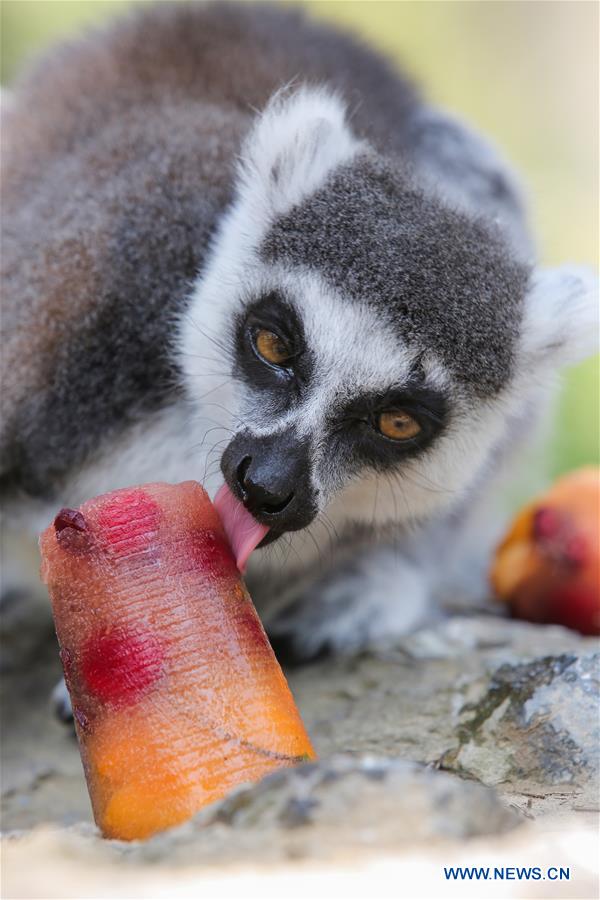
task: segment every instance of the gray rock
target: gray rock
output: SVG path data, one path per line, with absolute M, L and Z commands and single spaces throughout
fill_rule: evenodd
M 496 792 L 472 782 L 467 782 L 430 768 L 385 757 L 355 757 L 339 755 L 323 761 L 277 772 L 264 779 L 260 784 L 242 789 L 214 806 L 207 812 L 201 824 L 221 822 L 234 828 L 279 827 L 290 829 L 310 825 L 358 827 L 379 822 L 393 829 L 400 840 L 426 839 L 431 836 L 464 837 L 502 832 L 518 824 L 519 819 L 499 802 Z
M 443 756 L 443 766 L 491 785 L 502 786 L 503 790 L 528 794 L 563 794 L 574 808 L 597 806 L 599 769 L 600 725 L 598 706 L 600 679 L 600 653 L 577 657 L 573 652 L 542 657 L 526 663 L 501 665 L 488 679 L 480 679 L 476 686 L 481 696 L 464 704 L 460 712 L 457 731 L 458 745 Z

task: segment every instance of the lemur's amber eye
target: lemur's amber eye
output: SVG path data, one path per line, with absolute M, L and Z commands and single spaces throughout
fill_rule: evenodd
M 421 430 L 419 423 L 409 414 L 402 410 L 390 410 L 384 412 L 379 415 L 378 424 L 379 431 L 386 437 L 392 440 L 399 441 L 409 440 L 417 436 Z
M 257 331 L 254 339 L 257 352 L 267 362 L 273 365 L 280 366 L 284 366 L 291 359 L 292 355 L 289 349 L 282 339 L 274 333 L 266 329 L 261 329 Z

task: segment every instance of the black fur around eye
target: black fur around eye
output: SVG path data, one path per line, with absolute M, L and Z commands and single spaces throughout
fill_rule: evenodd
M 274 412 L 283 411 L 298 401 L 311 377 L 313 362 L 310 352 L 306 348 L 301 320 L 290 302 L 277 291 L 261 296 L 237 316 L 234 343 L 234 375 L 244 381 L 251 389 L 260 391 Z
M 396 467 L 401 459 L 412 457 L 425 450 L 445 428 L 449 415 L 447 400 L 444 394 L 421 385 L 406 385 L 402 390 L 393 390 L 377 395 L 362 395 L 332 415 L 330 434 L 336 445 L 336 449 L 350 469 L 358 470 L 365 465 L 376 470 L 382 471 Z

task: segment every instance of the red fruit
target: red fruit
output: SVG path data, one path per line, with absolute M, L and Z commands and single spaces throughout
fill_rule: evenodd
M 62 508 L 55 518 L 53 524 L 58 544 L 64 549 L 68 551 L 75 552 L 85 550 L 89 545 L 89 538 L 88 527 L 85 519 L 81 512 L 77 510 L 68 508 Z
M 238 573 L 234 556 L 231 547 L 223 535 L 211 530 L 212 531 L 201 531 L 193 533 L 189 545 L 189 555 L 195 567 L 212 577 L 233 577 L 237 579 Z
M 559 515 L 556 510 L 544 507 L 540 507 L 535 512 L 533 518 L 533 538 L 539 540 L 544 540 L 553 538 L 561 528 L 561 520 Z
M 534 622 L 560 624 L 588 635 L 600 634 L 600 469 L 585 468 L 562 478 L 542 497 L 522 510 L 496 552 L 490 575 L 494 592 L 508 603 L 514 616 Z
M 585 635 L 593 635 L 600 634 L 600 609 L 597 591 L 588 586 L 575 584 L 556 589 L 549 598 L 551 602 L 549 617 L 549 621 L 556 621 Z
M 155 636 L 149 633 L 129 632 L 119 629 L 95 635 L 87 641 L 81 653 L 80 662 L 81 675 L 88 693 L 102 702 L 114 705 L 122 705 L 135 702 L 160 678 L 163 672 L 163 654 L 161 644 Z
M 126 557 L 149 549 L 155 541 L 160 523 L 160 507 L 144 490 L 135 489 L 116 492 L 110 495 L 98 512 L 98 523 L 102 531 L 102 542 L 113 557 Z
M 54 527 L 57 534 L 67 528 L 71 528 L 77 531 L 82 532 L 86 531 L 87 525 L 83 516 L 78 510 L 63 508 L 57 515 L 54 520 Z

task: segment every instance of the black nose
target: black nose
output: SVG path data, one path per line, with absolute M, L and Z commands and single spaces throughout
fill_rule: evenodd
M 253 458 L 247 455 L 237 467 L 237 481 L 241 496 L 245 503 L 259 513 L 269 515 L 276 514 L 283 511 L 290 503 L 295 495 L 293 490 L 286 494 L 286 483 L 287 479 L 279 480 L 279 484 L 270 481 L 266 484 L 261 481 L 261 477 L 269 473 L 261 472 L 259 466 L 252 466 Z
M 246 433 L 239 434 L 231 442 L 223 455 L 221 465 L 223 473 L 232 492 L 238 497 L 257 520 L 271 527 L 274 536 L 290 530 L 297 530 L 309 524 L 317 513 L 314 492 L 311 484 L 309 446 L 292 429 L 278 434 L 257 436 Z

